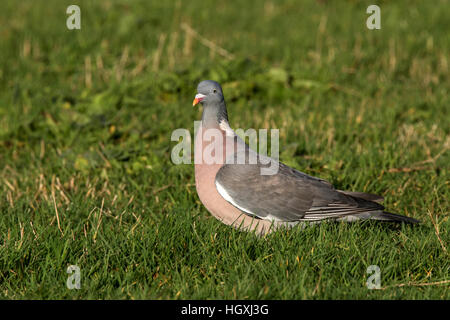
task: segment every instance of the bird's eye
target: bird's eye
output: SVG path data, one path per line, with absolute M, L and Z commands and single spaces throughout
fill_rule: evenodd
M 213 89 L 213 93 L 216 93 L 218 91 L 215 89 Z

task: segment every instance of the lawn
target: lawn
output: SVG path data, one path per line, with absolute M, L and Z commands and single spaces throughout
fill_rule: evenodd
M 73 1 L 24 1 L 2 0 L 0 38 L 0 296 L 4 299 L 449 299 L 450 273 L 449 165 L 450 135 L 450 37 L 450 1 L 377 1 L 381 9 L 381 30 L 368 30 L 366 9 L 373 1 Z M 262 237 L 232 229 L 218 222 L 205 209 L 196 195 L 193 164 L 173 165 L 170 152 L 177 142 L 170 139 L 173 130 L 184 127 L 193 133 L 194 121 L 201 118 L 201 108 L 191 107 L 198 82 L 208 78 L 222 83 L 232 128 L 280 129 L 280 160 L 294 168 L 332 182 L 338 189 L 369 192 L 383 195 L 388 210 L 422 220 L 418 226 L 371 223 L 329 223 L 281 231 Z M 81 7 L 81 30 L 68 30 L 66 8 L 75 2 Z M 80 289 L 69 290 L 66 285 L 69 265 L 77 265 L 81 270 Z M 381 289 L 368 290 L 368 266 L 380 266 Z

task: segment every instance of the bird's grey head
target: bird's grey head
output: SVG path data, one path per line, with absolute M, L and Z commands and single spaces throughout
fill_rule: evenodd
M 220 84 L 214 81 L 210 80 L 204 80 L 199 83 L 197 87 L 197 93 L 193 102 L 193 106 L 198 105 L 196 104 L 201 103 L 204 107 L 202 120 L 209 122 L 215 121 L 219 123 L 223 120 L 228 121 L 227 111 L 223 94 Z
M 210 80 L 204 80 L 199 83 L 197 87 L 197 93 L 194 100 L 193 104 L 194 106 L 199 103 L 203 105 L 218 103 L 222 102 L 224 99 L 222 91 L 220 84 L 214 81 Z

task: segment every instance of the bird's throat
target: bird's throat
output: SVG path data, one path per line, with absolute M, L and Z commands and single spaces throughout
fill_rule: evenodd
M 203 107 L 202 122 L 203 126 L 207 128 L 219 128 L 219 124 L 224 120 L 228 122 L 228 117 L 225 102 L 223 101 L 219 103 L 205 103 Z

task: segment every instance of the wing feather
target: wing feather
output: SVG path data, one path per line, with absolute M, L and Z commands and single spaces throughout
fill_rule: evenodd
M 273 175 L 262 175 L 261 170 L 265 165 L 259 161 L 259 154 L 257 164 L 226 164 L 218 172 L 215 179 L 217 189 L 224 198 L 233 205 L 248 214 L 263 219 L 274 219 L 287 222 L 298 221 L 316 221 L 326 219 L 335 219 L 350 215 L 355 215 L 375 211 L 383 210 L 383 206 L 372 201 L 355 197 L 337 190 L 327 181 L 313 177 L 289 167 L 280 162 L 278 172 Z

